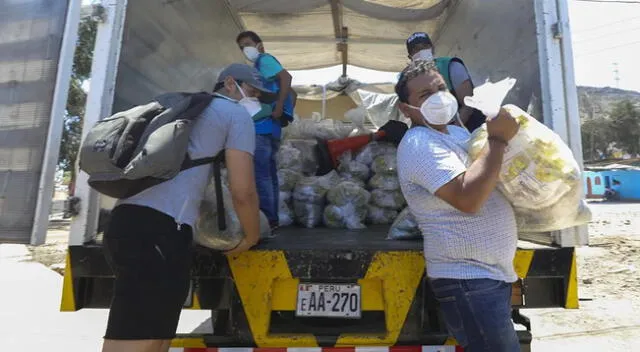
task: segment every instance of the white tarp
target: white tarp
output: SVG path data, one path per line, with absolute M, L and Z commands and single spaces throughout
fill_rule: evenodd
M 447 15 L 448 9 L 458 2 L 454 0 L 339 0 L 342 6 L 342 17 L 343 25 L 348 28 L 348 64 L 383 71 L 401 71 L 407 62 L 405 39 L 413 32 L 424 31 L 435 37 Z M 234 0 L 229 3 L 237 13 L 245 29 L 254 31 L 260 35 L 268 52 L 275 55 L 288 70 L 308 69 L 332 66 L 342 63 L 341 54 L 337 49 L 330 0 L 261 0 Z

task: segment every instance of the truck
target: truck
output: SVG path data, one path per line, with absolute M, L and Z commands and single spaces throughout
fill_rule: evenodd
M 269 52 L 277 56 L 290 71 L 341 65 L 346 78 L 349 65 L 387 71 L 400 71 L 407 63 L 404 40 L 415 31 L 427 31 L 434 39 L 436 56 L 458 56 L 464 59 L 476 84 L 511 76 L 519 80 L 506 102 L 526 108 L 563 138 L 581 164 L 581 141 L 567 2 L 554 0 L 432 0 L 417 2 L 386 0 L 225 1 L 221 0 L 96 0 L 88 12 L 99 21 L 82 137 L 98 119 L 140 104 L 165 91 L 211 91 L 216 76 L 227 64 L 244 61 L 234 37 L 245 28 L 260 33 Z M 311 229 L 283 228 L 276 238 L 232 259 L 214 251 L 198 247 L 193 261 L 191 287 L 184 309 L 211 311 L 212 330 L 180 335 L 171 344 L 176 351 L 205 351 L 209 348 L 367 348 L 375 350 L 457 351 L 455 340 L 447 333 L 426 280 L 421 241 L 385 241 L 388 228 L 374 226 L 359 232 L 322 228 Z M 6 2 L 0 16 L 3 35 L 0 39 L 0 156 L 0 241 L 39 245 L 45 242 L 54 178 L 79 20 L 83 9 L 80 0 Z M 588 244 L 586 226 L 548 233 L 521 234 L 514 265 L 520 280 L 513 284 L 513 315 L 523 351 L 531 349 L 531 325 L 523 311 L 533 308 L 579 308 L 575 247 Z M 100 196 L 87 185 L 87 175 L 79 171 L 70 205 L 73 211 L 60 310 L 71 312 L 86 308 L 109 308 L 114 275 L 103 256 L 98 219 L 112 207 L 114 201 Z M 330 307 L 313 316 L 305 316 L 300 308 L 306 296 L 299 292 L 319 290 L 322 286 L 344 288 L 349 304 Z

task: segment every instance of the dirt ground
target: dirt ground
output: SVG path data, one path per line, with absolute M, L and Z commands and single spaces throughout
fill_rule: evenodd
M 640 204 L 621 203 L 617 204 L 605 203 L 591 203 L 593 221 L 589 224 L 590 246 L 577 249 L 580 309 L 576 310 L 552 309 L 528 310 L 522 313 L 531 318 L 534 338 L 532 345 L 532 351 L 640 351 Z M 46 245 L 31 249 L 33 259 L 61 273 L 63 271 L 68 232 L 68 222 L 58 221 L 51 224 Z

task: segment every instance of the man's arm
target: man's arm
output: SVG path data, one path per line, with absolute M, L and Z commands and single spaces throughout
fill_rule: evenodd
M 466 172 L 460 175 L 436 191 L 435 195 L 444 200 L 457 209 L 463 212 L 472 214 L 478 212 L 485 203 L 495 188 L 497 183 L 506 145 L 502 142 L 491 140 L 488 146 L 480 157 L 468 168 Z
M 280 83 L 280 89 L 278 99 L 273 113 L 274 117 L 279 118 L 282 116 L 285 102 L 288 96 L 291 89 L 292 76 L 286 69 L 282 69 L 277 75 L 278 79 Z
M 471 78 L 466 67 L 461 63 L 457 61 L 453 61 L 450 65 L 450 79 L 455 91 L 456 97 L 460 107 L 459 112 L 461 121 L 466 124 L 473 112 L 473 110 L 465 105 L 464 101 L 464 97 L 473 95 L 473 85 L 471 81 Z
M 227 149 L 225 153 L 231 196 L 232 194 L 233 205 L 245 235 L 245 239 L 251 246 L 256 244 L 259 240 L 260 230 L 259 204 L 254 173 L 254 169 L 253 156 L 247 152 L 231 149 Z

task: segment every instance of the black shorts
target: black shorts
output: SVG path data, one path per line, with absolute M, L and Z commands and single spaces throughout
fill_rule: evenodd
M 192 228 L 183 224 L 180 230 L 172 217 L 150 208 L 132 205 L 120 205 L 113 210 L 111 220 L 104 237 L 104 246 L 107 259 L 115 274 L 115 283 L 105 338 L 116 340 L 171 339 L 175 337 L 180 313 L 189 291 L 192 248 Z

